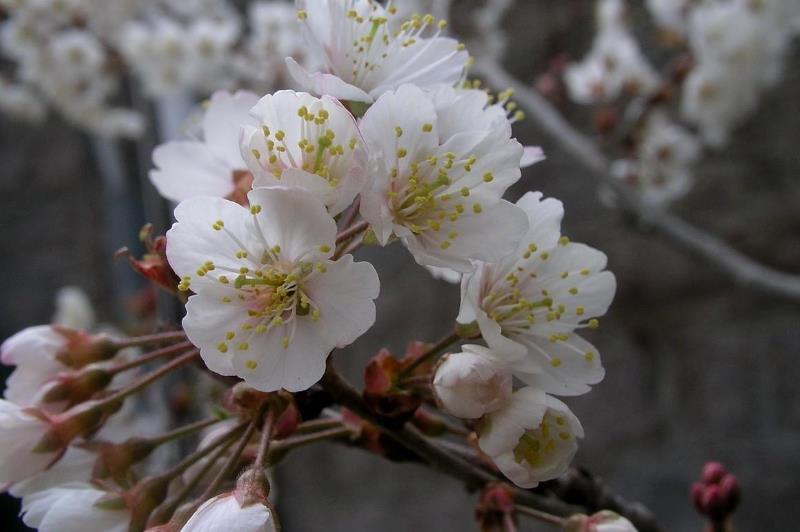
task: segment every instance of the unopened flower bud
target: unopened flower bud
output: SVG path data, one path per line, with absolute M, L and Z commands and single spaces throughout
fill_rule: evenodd
M 741 498 L 741 491 L 738 481 L 734 475 L 726 474 L 719 483 L 720 494 L 726 503 L 728 513 L 732 513 L 737 508 Z
M 723 465 L 718 462 L 708 462 L 703 468 L 701 476 L 701 481 L 708 485 L 720 483 L 719 482 L 727 472 Z
M 234 530 L 238 532 L 276 532 L 280 530 L 274 510 L 268 502 L 259 502 L 251 504 L 242 504 L 237 498 L 236 493 L 229 493 L 217 496 L 205 502 L 191 517 L 181 530 L 181 532 L 221 532 Z
M 65 371 L 71 369 L 79 369 L 91 363 L 106 359 L 115 355 L 119 349 L 110 338 L 104 335 L 92 336 L 85 332 L 54 325 L 46 325 L 26 328 L 6 340 L 0 347 L 0 355 L 3 364 L 17 366 L 8 380 L 5 397 L 18 405 L 32 406 L 37 404 L 41 386 Z
M 509 400 L 512 394 L 512 375 L 488 348 L 476 345 L 464 345 L 463 352 L 447 355 L 437 367 L 433 381 L 433 388 L 438 399 L 447 411 L 459 418 L 477 418 L 503 407 Z
M 705 487 L 702 499 L 702 505 L 705 514 L 709 516 L 712 520 L 717 521 L 722 520 L 727 513 L 724 501 L 720 491 L 719 486 L 715 485 Z
M 505 524 L 509 518 L 515 521 L 515 507 L 514 500 L 509 490 L 505 485 L 498 483 L 494 483 L 488 485 L 481 493 L 476 509 L 475 513 L 481 532 L 492 532 L 506 530 Z

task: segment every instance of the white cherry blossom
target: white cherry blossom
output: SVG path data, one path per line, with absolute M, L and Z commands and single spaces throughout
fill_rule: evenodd
M 290 391 L 303 390 L 317 382 L 324 372 L 326 357 L 333 348 L 348 345 L 371 327 L 375 319 L 374 300 L 379 293 L 379 281 L 374 268 L 368 263 L 354 263 L 352 256 L 347 255 L 336 261 L 330 260 L 335 246 L 336 226 L 323 204 L 307 192 L 281 188 L 257 188 L 248 194 L 250 209 L 220 198 L 195 198 L 182 202 L 175 211 L 177 222 L 167 234 L 167 254 L 170 264 L 182 280 L 179 288 L 196 292 L 189 299 L 183 325 L 190 340 L 200 348 L 202 358 L 212 371 L 225 375 L 237 375 L 258 390 L 271 391 L 284 388 Z
M 181 532 L 223 532 L 229 530 L 244 532 L 273 532 L 278 530 L 272 511 L 269 507 L 262 503 L 257 502 L 246 506 L 241 506 L 234 493 L 229 493 L 218 496 L 207 501 L 194 513 L 186 524 L 181 528 Z
M 443 84 L 454 85 L 463 78 L 469 55 L 457 41 L 440 35 L 446 24 L 442 21 L 437 22 L 431 15 L 416 15 L 398 25 L 394 19 L 397 9 L 392 6 L 385 8 L 375 0 L 297 0 L 298 13 L 310 46 L 327 67 L 328 72 L 310 73 L 290 58 L 286 59 L 290 73 L 301 86 L 315 94 L 327 94 L 340 99 L 371 103 L 386 91 L 398 88 L 401 84 L 410 83 L 425 88 Z
M 683 128 L 670 120 L 663 111 L 655 111 L 649 114 L 639 135 L 638 144 L 636 151 L 637 159 L 616 161 L 611 170 L 612 174 L 633 186 L 646 202 L 658 205 L 666 203 L 682 196 L 691 189 L 694 182 L 693 169 L 700 156 L 701 145 L 698 139 Z
M 504 361 L 499 359 L 487 348 L 477 345 L 463 345 L 462 352 L 447 354 L 436 368 L 432 383 L 436 396 L 446 410 L 456 417 L 465 418 L 477 418 L 503 407 L 512 395 L 512 375 Z
M 37 395 L 42 385 L 60 372 L 69 368 L 59 360 L 58 356 L 68 345 L 69 335 L 76 332 L 48 325 L 27 327 L 4 341 L 0 349 L 3 364 L 16 367 L 7 381 L 4 397 L 17 405 L 28 406 L 35 404 Z
M 50 428 L 49 424 L 33 410 L 26 409 L 6 400 L 0 399 L 0 485 L 22 481 L 42 471 L 57 459 L 59 452 L 33 452 Z
M 361 129 L 372 155 L 374 180 L 372 188 L 362 194 L 361 213 L 372 226 L 379 243 L 386 244 L 393 235 L 401 239 L 420 265 L 446 267 L 462 272 L 471 271 L 470 259 L 496 260 L 512 252 L 527 228 L 526 216 L 516 207 L 500 198 L 509 186 L 519 179 L 523 148 L 511 135 L 511 127 L 503 109 L 487 105 L 487 97 L 479 91 L 455 92 L 449 89 L 429 94 L 413 85 L 403 85 L 398 90 L 385 93 L 366 113 L 361 123 Z
M 525 387 L 515 392 L 506 406 L 488 415 L 478 431 L 479 439 L 478 443 L 482 451 L 490 456 L 500 471 L 514 483 L 524 488 L 531 488 L 544 481 L 557 478 L 565 473 L 577 449 L 577 439 L 584 435 L 579 421 L 564 403 L 533 387 Z
M 574 332 L 577 328 L 597 326 L 595 317 L 603 315 L 612 301 L 616 286 L 614 275 L 604 270 L 606 263 L 606 254 L 585 245 L 571 242 L 560 234 L 560 223 L 563 216 L 563 207 L 559 201 L 552 199 L 542 200 L 542 194 L 529 192 L 516 203 L 529 217 L 530 229 L 520 240 L 516 251 L 497 263 L 477 263 L 475 270 L 462 279 L 462 301 L 458 322 L 467 324 L 476 321 L 489 347 L 514 362 L 516 375 L 531 384 L 558 395 L 576 395 L 588 392 L 591 384 L 601 382 L 604 372 L 597 349 Z
M 131 514 L 127 509 L 106 509 L 95 505 L 107 493 L 83 482 L 69 482 L 56 487 L 35 493 L 25 498 L 22 510 L 24 523 L 42 532 L 84 532 L 88 531 L 123 532 L 128 531 Z
M 153 160 L 156 168 L 150 172 L 150 179 L 163 197 L 177 202 L 195 196 L 215 196 L 242 199 L 251 188 L 252 178 L 240 153 L 239 145 L 242 125 L 256 125 L 256 120 L 248 114 L 259 98 L 254 94 L 243 90 L 233 94 L 218 90 L 210 99 L 202 120 L 202 140 L 171 141 L 156 147 L 153 153 Z
M 619 0 L 599 0 L 597 7 L 598 31 L 591 49 L 585 58 L 579 63 L 570 64 L 565 71 L 564 79 L 571 98 L 578 103 L 587 104 L 616 100 L 624 90 L 638 94 L 648 94 L 657 88 L 659 81 L 658 75 L 642 53 L 635 39 L 628 29 L 622 13 L 624 4 Z
M 303 189 L 317 196 L 328 208 L 331 215 L 335 215 L 347 208 L 366 185 L 368 177 L 367 152 L 354 118 L 337 100 L 328 96 L 317 98 L 309 94 L 290 91 L 281 91 L 264 97 L 252 108 L 251 115 L 256 118 L 257 126 L 245 126 L 242 137 L 241 154 L 254 177 L 254 186 L 278 186 Z

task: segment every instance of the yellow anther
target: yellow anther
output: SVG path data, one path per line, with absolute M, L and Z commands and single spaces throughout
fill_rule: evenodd
M 249 344 L 246 342 L 242 342 L 237 345 L 237 349 L 244 351 L 249 349 Z
M 490 172 L 488 172 L 484 174 L 483 179 L 484 182 L 488 183 L 492 181 L 493 181 L 494 177 L 492 173 Z
M 407 150 L 404 148 L 399 148 L 396 153 L 397 157 L 398 158 L 402 158 L 406 156 L 407 154 Z
M 445 240 L 440 244 L 440 248 L 443 250 L 444 250 L 448 249 L 451 245 L 451 243 L 449 241 Z
M 321 273 L 326 273 L 327 271 L 327 267 L 326 265 L 322 263 L 318 263 L 316 266 L 316 269 Z
M 276 132 L 275 137 L 278 141 L 283 141 L 285 137 L 285 132 L 281 130 L 280 130 Z
M 433 125 L 429 123 L 426 123 L 422 125 L 422 131 L 426 133 L 428 133 L 432 132 L 433 128 Z
M 224 222 L 221 219 L 216 221 L 212 224 L 212 228 L 217 231 L 221 230 L 224 226 Z
M 560 358 L 553 358 L 550 362 L 551 366 L 555 368 L 559 367 L 560 366 L 562 362 Z
M 403 130 L 400 126 L 396 126 L 395 131 L 396 135 L 398 138 L 402 136 L 403 134 Z
M 284 336 L 282 339 L 282 345 L 284 349 L 288 349 L 289 343 L 289 338 L 288 336 Z
M 513 120 L 518 122 L 524 120 L 526 116 L 524 112 L 520 110 L 517 110 L 514 114 Z
M 254 148 L 251 151 L 253 155 L 256 159 L 260 159 L 261 155 L 260 151 Z
M 307 11 L 303 10 L 299 10 L 297 13 L 297 16 L 299 20 L 303 21 L 307 19 L 308 18 L 308 14 Z
M 584 315 L 585 311 L 585 308 L 582 306 L 578 306 L 575 311 L 576 315 L 580 316 Z
M 569 245 L 570 239 L 566 236 L 562 236 L 561 238 L 560 236 L 558 243 L 563 246 L 566 246 L 568 243 Z
M 579 291 L 578 288 L 574 287 L 572 287 L 569 289 L 569 293 L 572 295 L 577 295 Z
M 252 360 L 247 360 L 245 363 L 245 367 L 250 370 L 252 370 L 256 369 L 258 365 L 257 361 L 250 359 Z
M 235 332 L 231 331 L 228 331 L 225 336 L 228 341 L 232 340 L 235 336 Z
M 582 276 L 587 276 L 590 274 L 590 270 L 585 268 L 579 271 Z
M 588 362 L 592 362 L 594 359 L 595 355 L 593 352 L 589 351 L 587 351 L 584 355 L 584 359 Z
M 226 353 L 228 350 L 228 346 L 226 343 L 222 342 L 223 343 L 218 344 L 217 349 L 222 353 Z
M 546 261 L 550 258 L 550 254 L 548 252 L 544 252 L 540 254 L 540 257 L 542 261 Z
M 438 22 L 438 26 L 439 30 L 442 30 L 447 27 L 448 22 L 445 20 L 441 20 Z
M 480 203 L 477 203 L 473 204 L 473 212 L 476 214 L 480 214 L 482 211 L 482 207 Z
M 460 190 L 460 194 L 464 197 L 468 197 L 470 194 L 470 189 L 467 187 L 462 187 Z
M 450 231 L 447 236 L 448 239 L 453 240 L 457 238 L 458 236 L 458 232 L 456 231 Z
M 599 328 L 599 320 L 595 319 L 591 319 L 588 323 L 588 327 L 591 329 L 595 329 Z
M 324 253 L 327 253 L 331 251 L 331 246 L 327 245 L 323 245 L 319 247 L 319 250 Z
M 250 208 L 250 210 L 251 214 L 255 215 L 261 212 L 262 210 L 262 206 L 258 205 L 252 205 Z

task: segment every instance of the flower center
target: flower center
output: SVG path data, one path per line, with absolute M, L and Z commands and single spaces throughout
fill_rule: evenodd
M 554 458 L 561 443 L 569 441 L 572 437 L 566 426 L 566 420 L 561 416 L 556 416 L 548 412 L 545 416 L 538 428 L 526 431 L 520 438 L 513 451 L 515 461 L 520 464 L 525 463 L 534 468 L 541 467 Z
M 458 181 L 468 175 L 478 159 L 474 154 L 459 158 L 454 152 L 447 152 L 440 156 L 431 155 L 422 160 L 410 162 L 404 171 L 404 175 L 400 175 L 403 159 L 408 156 L 408 149 L 399 146 L 395 153 L 395 165 L 390 171 L 390 188 L 387 194 L 387 201 L 395 223 L 409 229 L 413 234 L 426 238 L 432 233 L 446 232 L 446 238 L 440 242 L 441 249 L 447 249 L 459 235 L 452 228 L 452 224 L 458 221 L 469 207 L 474 215 L 484 212 L 481 203 L 474 202 L 468 207 L 468 199 L 472 191 L 482 184 L 490 182 L 494 179 L 491 173 L 484 173 L 483 178 L 470 186 L 458 186 Z M 424 124 L 422 128 L 423 134 L 432 134 L 434 127 L 430 124 Z M 404 132 L 398 125 L 395 130 L 398 143 Z
M 336 187 L 343 176 L 346 176 L 352 164 L 353 153 L 358 145 L 358 140 L 354 135 L 343 144 L 339 143 L 335 132 L 328 127 L 330 113 L 323 107 L 321 102 L 315 102 L 310 109 L 304 105 L 298 108 L 297 113 L 299 124 L 297 129 L 299 133 L 296 146 L 288 145 L 286 131 L 278 130 L 273 133 L 268 126 L 263 126 L 262 130 L 268 151 L 265 155 L 254 149 L 253 155 L 265 169 L 279 179 L 286 168 L 297 168 L 324 178 L 331 187 Z
M 377 2 L 371 0 L 365 5 L 357 0 L 349 0 L 347 4 L 346 17 L 350 24 L 344 24 L 342 42 L 347 43 L 342 51 L 343 57 L 333 58 L 335 73 L 347 82 L 370 90 L 379 84 L 387 73 L 381 72 L 384 62 L 404 49 L 411 47 L 420 42 L 421 34 L 430 28 L 437 28 L 430 38 L 436 38 L 447 25 L 445 20 L 437 21 L 431 14 L 423 15 L 415 14 L 409 19 L 401 23 L 397 31 L 392 31 L 390 21 L 397 12 L 396 7 L 389 5 L 384 11 Z M 406 76 L 412 73 L 407 71 L 412 61 L 406 62 L 387 74 L 392 77 Z M 302 19 L 307 18 L 307 13 L 301 11 L 298 16 Z M 427 46 L 420 46 L 420 54 L 426 50 Z M 439 66 L 435 63 L 427 67 L 433 69 Z M 454 55 L 461 48 L 452 50 Z

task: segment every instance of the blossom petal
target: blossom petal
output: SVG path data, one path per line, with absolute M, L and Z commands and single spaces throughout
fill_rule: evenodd
M 328 95 L 343 100 L 369 103 L 373 103 L 373 98 L 361 89 L 353 85 L 347 83 L 340 78 L 332 74 L 322 73 L 310 73 L 300 65 L 292 57 L 286 57 L 286 63 L 287 69 L 291 76 L 298 84 L 302 88 L 316 95 Z
M 351 343 L 369 329 L 375 323 L 376 313 L 374 299 L 379 296 L 380 284 L 377 273 L 372 265 L 366 262 L 354 263 L 352 255 L 346 255 L 335 262 L 327 261 L 327 272 L 310 278 L 306 285 L 310 299 L 320 308 L 320 325 L 324 325 L 327 336 L 336 347 L 343 347 Z
M 222 161 L 204 143 L 193 141 L 173 141 L 156 147 L 153 153 L 153 159 L 156 169 L 150 171 L 150 179 L 161 195 L 173 201 L 178 201 L 199 196 L 208 196 L 225 197 L 233 191 L 233 167 Z
M 245 167 L 239 149 L 239 139 L 242 126 L 255 124 L 255 120 L 250 114 L 250 109 L 258 102 L 258 95 L 248 91 L 239 91 L 234 94 L 224 91 L 217 91 L 211 97 L 203 119 L 203 136 L 208 149 L 233 169 L 241 169 Z

